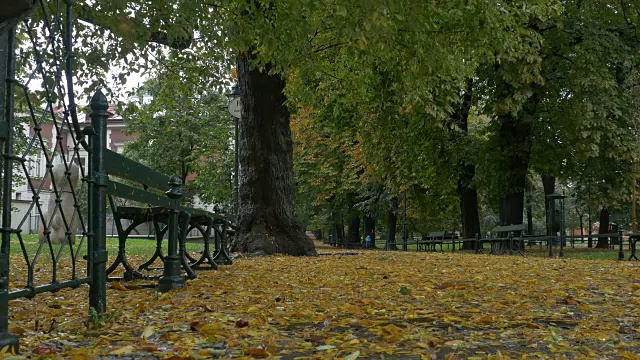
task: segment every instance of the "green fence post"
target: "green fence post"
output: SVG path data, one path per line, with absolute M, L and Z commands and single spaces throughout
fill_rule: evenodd
M 106 147 L 107 119 L 109 115 L 107 98 L 99 89 L 91 99 L 90 106 L 92 111 L 90 116 L 94 133 L 91 137 L 91 153 L 89 202 L 91 206 L 89 238 L 89 257 L 88 266 L 90 267 L 91 281 L 89 295 L 90 316 L 104 313 L 106 309 L 106 264 L 107 260 L 106 239 L 106 189 L 108 178 L 104 170 L 104 151 Z
M 14 88 L 12 82 L 15 72 L 14 60 L 15 34 L 15 28 L 11 28 L 0 33 L 0 141 L 4 143 L 2 159 L 3 163 L 2 204 L 2 220 L 0 254 L 0 351 L 7 353 L 17 353 L 19 349 L 19 342 L 17 337 L 9 332 L 8 328 L 9 310 L 9 281 L 10 259 L 11 217 L 12 173 L 12 154 L 13 149 L 12 128 L 14 105 Z
M 164 260 L 163 274 L 159 280 L 158 289 L 159 292 L 165 292 L 184 287 L 185 279 L 181 274 L 181 262 L 178 253 L 178 249 L 180 201 L 183 195 L 180 188 L 181 184 L 181 179 L 175 175 L 171 177 L 169 185 L 172 187 L 166 194 L 169 198 L 173 200 L 173 205 L 170 210 L 168 226 L 168 253 Z

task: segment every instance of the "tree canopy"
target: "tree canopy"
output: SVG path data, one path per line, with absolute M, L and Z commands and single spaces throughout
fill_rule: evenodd
M 539 175 L 556 180 L 576 195 L 576 202 L 595 209 L 617 207 L 629 201 L 635 180 L 637 149 L 638 4 L 630 1 L 511 1 L 507 2 L 325 1 L 285 0 L 276 2 L 227 0 L 213 2 L 119 1 L 77 2 L 76 69 L 88 92 L 105 83 L 99 75 L 115 74 L 115 84 L 123 85 L 130 74 L 145 70 L 158 74 L 144 86 L 160 89 L 151 105 L 141 107 L 132 128 L 145 134 L 137 145 L 139 154 L 167 151 L 159 142 L 150 141 L 154 129 L 176 129 L 187 146 L 175 152 L 177 163 L 187 159 L 198 172 L 214 171 L 203 178 L 220 179 L 228 162 L 219 161 L 220 168 L 202 166 L 202 159 L 213 158 L 229 148 L 217 147 L 228 135 L 228 128 L 209 126 L 217 115 L 221 91 L 229 85 L 236 57 L 248 63 L 248 71 L 240 73 L 241 84 L 259 87 L 247 90 L 240 144 L 250 144 L 262 138 L 250 132 L 251 124 L 265 124 L 269 111 L 283 106 L 271 120 L 281 131 L 283 147 L 282 159 L 288 159 L 289 112 L 293 114 L 292 125 L 299 215 L 318 226 L 328 226 L 359 216 L 374 216 L 383 226 L 397 214 L 397 205 L 406 206 L 415 228 L 463 228 L 466 234 L 480 231 L 481 217 L 505 224 L 524 222 L 523 212 Z M 255 107 L 269 91 L 286 94 L 285 98 L 272 96 L 273 109 Z M 202 198 L 220 199 L 224 192 L 197 185 Z M 268 92 L 255 81 L 261 73 L 272 86 Z M 146 160 L 162 168 L 171 159 Z M 207 140 L 197 128 L 214 131 Z M 252 174 L 253 165 L 246 163 L 245 174 Z

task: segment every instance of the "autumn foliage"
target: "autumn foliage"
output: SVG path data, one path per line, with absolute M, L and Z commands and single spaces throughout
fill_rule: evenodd
M 369 359 L 392 355 L 396 358 L 542 358 L 572 357 L 593 358 L 612 357 L 635 358 L 640 351 L 640 326 L 637 315 L 639 280 L 637 263 L 606 260 L 571 260 L 463 254 L 367 251 L 344 252 L 319 248 L 321 256 L 313 258 L 279 256 L 239 259 L 232 265 L 216 271 L 203 271 L 183 289 L 164 294 L 129 283 L 112 283 L 108 291 L 108 312 L 95 323 L 87 322 L 87 289 L 83 288 L 38 296 L 34 299 L 18 299 L 11 302 L 11 331 L 20 336 L 22 354 L 81 359 L 124 357 L 128 358 L 195 359 L 214 357 L 231 358 L 302 358 Z

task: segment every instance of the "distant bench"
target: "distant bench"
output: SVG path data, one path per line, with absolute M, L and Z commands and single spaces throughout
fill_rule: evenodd
M 519 224 L 513 225 L 498 226 L 490 232 L 496 236 L 489 238 L 478 238 L 477 241 L 476 253 L 482 253 L 484 250 L 484 243 L 487 242 L 490 244 L 490 254 L 503 254 L 508 251 L 511 255 L 514 251 L 524 256 L 523 249 L 523 235 L 526 230 L 526 224 Z
M 455 245 L 455 241 L 458 237 L 455 233 L 446 231 L 439 231 L 437 232 L 431 232 L 425 235 L 419 240 L 417 242 L 417 251 L 437 251 L 437 247 L 439 244 L 441 252 L 443 252 L 443 244 L 451 244 L 454 249 Z

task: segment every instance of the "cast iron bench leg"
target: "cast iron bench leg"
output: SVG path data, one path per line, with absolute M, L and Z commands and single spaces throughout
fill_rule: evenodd
M 638 238 L 631 238 L 630 236 L 629 240 L 631 248 L 631 255 L 630 255 L 628 260 L 635 259 L 635 260 L 639 260 L 637 256 L 636 255 L 636 243 L 638 240 Z
M 221 229 L 213 228 L 214 232 L 215 242 L 215 253 L 213 259 L 216 264 L 232 265 L 232 261 L 228 253 L 226 244 L 227 230 L 227 225 L 226 221 L 221 224 Z
M 144 278 L 144 276 L 134 269 L 128 262 L 125 251 L 126 243 L 127 238 L 131 231 L 143 222 L 138 222 L 134 221 L 125 231 L 122 227 L 121 219 L 118 215 L 114 213 L 114 219 L 117 229 L 119 242 L 118 253 L 114 261 L 106 271 L 107 277 L 117 269 L 121 263 L 125 270 L 123 277 L 125 281 Z
M 188 232 L 187 232 L 191 215 L 185 212 L 181 212 L 180 216 L 182 219 L 180 231 L 179 235 L 179 244 L 178 255 L 180 259 L 181 264 L 185 271 L 188 279 L 194 279 L 197 277 L 194 271 L 191 267 L 186 255 L 186 239 Z
M 213 270 L 218 269 L 218 266 L 215 261 L 214 261 L 210 251 L 210 236 L 212 228 L 213 220 L 210 216 L 207 220 L 206 231 L 199 225 L 193 225 L 200 231 L 203 236 L 204 245 L 204 249 L 202 255 L 199 260 L 196 261 L 191 264 L 191 267 L 196 270 L 205 269 L 211 269 Z M 209 264 L 210 265 L 207 267 L 201 265 Z
M 159 258 L 164 263 L 164 256 L 162 252 L 162 244 L 163 238 L 168 228 L 166 225 L 163 229 L 159 226 L 163 223 L 154 218 L 153 223 L 155 231 L 156 237 L 156 248 L 154 253 L 150 259 L 138 267 L 138 271 L 139 270 L 151 271 L 150 270 L 149 266 L 155 262 Z

